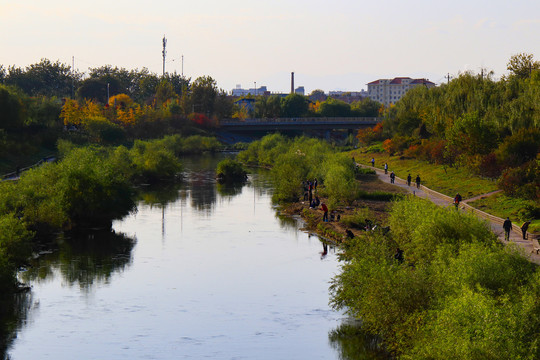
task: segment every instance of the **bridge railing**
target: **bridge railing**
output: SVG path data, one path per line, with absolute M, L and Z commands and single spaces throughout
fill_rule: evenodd
M 299 117 L 297 118 L 249 118 L 244 120 L 234 119 L 224 119 L 220 120 L 220 125 L 238 125 L 261 124 L 277 124 L 284 123 L 282 124 L 299 123 L 377 123 L 382 121 L 382 118 L 376 117 Z

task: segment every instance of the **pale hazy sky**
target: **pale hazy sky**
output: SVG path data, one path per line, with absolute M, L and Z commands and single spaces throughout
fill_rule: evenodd
M 398 76 L 425 77 L 437 83 L 443 82 L 447 73 L 454 75 L 467 70 L 479 72 L 482 67 L 494 71 L 496 78 L 506 73 L 506 64 L 511 55 L 522 52 L 531 53 L 540 60 L 540 0 L 407 0 L 334 0 L 330 1 L 308 0 L 200 0 L 184 1 L 94 0 L 82 2 L 78 0 L 0 0 L 0 64 L 24 66 L 38 62 L 43 58 L 70 64 L 75 56 L 75 68 L 81 71 L 108 64 L 129 69 L 147 67 L 150 71 L 162 74 L 162 39 L 165 34 L 168 41 L 166 71 L 181 73 L 180 55 L 184 54 L 184 74 L 192 79 L 204 75 L 212 76 L 221 88 L 230 92 L 239 83 L 245 88 L 264 85 L 273 92 L 290 90 L 290 72 L 295 71 L 295 86 L 305 86 L 307 94 L 317 88 L 325 90 L 361 90 L 372 80 Z

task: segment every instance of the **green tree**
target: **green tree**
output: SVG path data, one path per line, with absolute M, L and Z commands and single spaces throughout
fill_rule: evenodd
M 532 71 L 540 69 L 540 62 L 534 60 L 534 54 L 520 53 L 518 54 L 512 55 L 507 64 L 507 68 L 511 73 L 512 75 L 523 79 L 530 77 Z
M 363 117 L 378 117 L 380 108 L 382 104 L 367 97 L 359 101 L 353 102 L 351 105 L 351 110 L 354 116 Z
M 44 58 L 38 63 L 29 65 L 24 69 L 16 68 L 15 66 L 9 67 L 7 76 L 4 81 L 7 84 L 16 86 L 23 90 L 27 95 L 34 96 L 41 96 L 71 97 L 73 86 L 77 86 L 82 77 L 81 73 L 72 71 L 71 67 L 58 61 L 54 62 Z
M 106 104 L 108 99 L 108 95 L 113 96 L 118 94 L 125 93 L 125 91 L 122 91 L 122 87 L 120 83 L 117 79 L 110 77 L 104 77 L 102 78 L 89 78 L 82 81 L 77 91 L 77 97 L 82 100 L 87 99 L 95 100 L 101 103 Z
M 203 76 L 197 78 L 193 83 L 191 89 L 191 93 L 193 112 L 202 113 L 208 115 L 212 115 L 214 112 L 214 107 L 216 98 L 218 93 L 217 84 L 213 78 L 209 76 Z
M 214 108 L 214 112 L 218 119 L 231 118 L 233 113 L 233 107 L 234 105 L 231 99 L 229 98 L 224 90 L 220 90 L 215 100 Z
M 157 105 L 159 105 L 163 104 L 172 99 L 173 99 L 177 98 L 177 94 L 175 91 L 173 86 L 168 80 L 164 79 L 159 84 L 156 89 L 155 100 L 156 98 Z
M 24 109 L 23 104 L 21 100 L 17 94 L 11 89 L 5 86 L 0 85 L 0 112 L 2 115 L 0 122 L 0 129 L 11 130 L 15 128 L 23 126 L 24 114 Z
M 282 106 L 282 115 L 285 117 L 302 117 L 307 113 L 308 109 L 308 103 L 307 99 L 303 96 L 299 94 L 294 93 L 288 95 L 283 99 Z
M 448 127 L 446 136 L 449 146 L 453 148 L 456 152 L 463 152 L 469 155 L 473 155 L 478 154 L 485 155 L 495 148 L 497 143 L 497 135 L 491 125 L 486 120 L 479 117 L 477 113 L 468 113 L 457 119 L 452 125 Z
M 319 111 L 321 116 L 328 117 L 346 117 L 351 116 L 351 106 L 343 101 L 337 100 L 330 97 L 323 101 L 320 105 L 320 109 Z

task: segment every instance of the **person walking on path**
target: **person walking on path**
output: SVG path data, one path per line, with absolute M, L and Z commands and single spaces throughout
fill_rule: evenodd
M 417 175 L 415 180 L 416 182 L 417 188 L 420 189 L 421 180 L 419 176 L 420 175 Z
M 323 222 L 328 222 L 328 208 L 326 204 L 325 203 L 321 203 L 321 208 L 324 213 L 323 216 Z
M 373 157 L 371 160 L 372 167 L 374 167 L 375 161 L 375 160 Z
M 390 175 L 390 180 L 391 184 L 394 184 L 395 180 L 395 174 L 393 170 Z
M 526 240 L 527 238 L 527 231 L 529 226 L 531 222 L 532 221 L 527 221 L 522 224 L 521 228 L 523 236 L 523 239 Z
M 461 194 L 457 193 L 454 199 L 454 204 L 456 208 L 457 210 L 459 205 L 459 204 L 462 200 Z
M 384 167 L 385 174 L 387 174 L 388 168 L 388 164 L 386 163 L 385 162 Z
M 410 172 L 407 177 L 407 183 L 409 187 L 411 184 L 412 176 L 411 178 Z
M 510 232 L 512 228 L 512 223 L 508 216 L 503 224 L 503 228 L 505 232 L 505 240 L 510 241 Z

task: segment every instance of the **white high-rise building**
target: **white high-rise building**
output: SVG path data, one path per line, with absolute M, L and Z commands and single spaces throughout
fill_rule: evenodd
M 417 86 L 424 86 L 428 88 L 436 86 L 434 83 L 426 79 L 412 79 L 409 77 L 397 77 L 393 79 L 381 79 L 368 83 L 368 95 L 370 99 L 377 101 L 387 106 L 394 104 L 409 90 Z
M 236 97 L 249 95 L 256 96 L 265 95 L 267 92 L 267 87 L 265 86 L 260 86 L 259 88 L 255 88 L 245 89 L 241 88 L 241 85 L 237 85 L 236 88 L 231 91 L 231 95 Z

